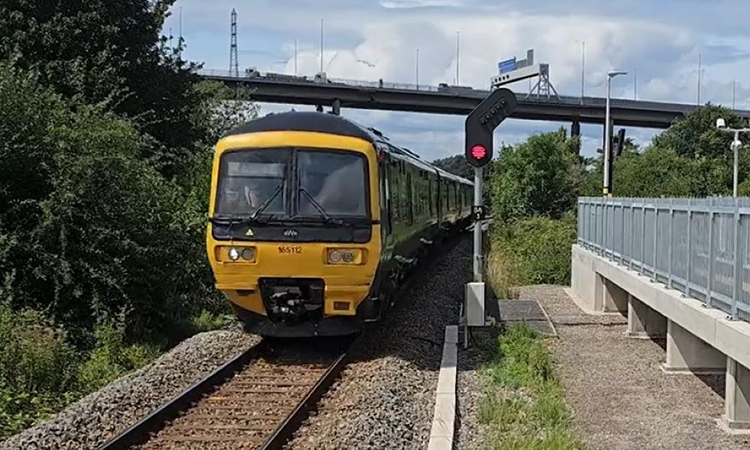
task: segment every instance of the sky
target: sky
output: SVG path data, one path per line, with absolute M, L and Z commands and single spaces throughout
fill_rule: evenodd
M 238 42 L 240 71 L 252 67 L 258 70 L 294 74 L 296 41 L 296 74 L 312 76 L 320 70 L 320 40 L 322 19 L 324 71 L 333 78 L 427 84 L 456 83 L 456 67 L 458 63 L 458 84 L 487 90 L 490 78 L 497 74 L 497 62 L 512 57 L 525 58 L 527 49 L 534 49 L 537 62 L 550 63 L 550 80 L 560 95 L 581 95 L 582 60 L 585 55 L 584 87 L 586 96 L 605 96 L 607 71 L 624 70 L 630 73 L 613 80 L 612 97 L 696 104 L 698 99 L 699 57 L 701 61 L 700 101 L 750 110 L 750 0 L 286 0 L 177 0 L 164 27 L 176 37 L 181 30 L 187 46 L 183 56 L 210 69 L 229 69 L 230 14 L 233 7 L 238 13 Z M 351 110 L 342 109 L 342 115 L 367 126 L 374 126 L 390 137 L 394 143 L 411 149 L 429 161 L 463 152 L 463 117 L 417 113 Z M 531 134 L 554 130 L 571 124 L 508 119 L 496 130 L 495 143 L 518 143 Z M 582 124 L 582 153 L 589 157 L 602 145 L 602 127 Z M 629 128 L 627 135 L 646 146 L 658 130 Z M 262 104 L 261 115 L 292 109 L 291 105 Z M 530 85 L 524 81 L 509 86 L 513 91 L 526 94 Z M 311 107 L 295 106 L 295 110 L 307 110 Z M 457 59 L 457 37 L 461 48 Z

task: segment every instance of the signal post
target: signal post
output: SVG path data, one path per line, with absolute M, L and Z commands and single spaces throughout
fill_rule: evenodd
M 468 162 L 474 166 L 474 204 L 473 208 L 474 228 L 473 283 L 467 283 L 464 308 L 464 346 L 468 346 L 468 326 L 485 326 L 485 300 L 484 261 L 482 241 L 482 222 L 487 214 L 483 202 L 483 167 L 491 161 L 493 154 L 493 134 L 496 127 L 516 109 L 517 99 L 512 91 L 503 88 L 495 90 L 468 115 L 465 124 L 465 156 Z

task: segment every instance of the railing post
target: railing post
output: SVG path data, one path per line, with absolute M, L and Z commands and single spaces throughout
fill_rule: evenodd
M 691 200 L 692 199 L 688 198 L 687 223 L 687 267 L 685 280 L 684 293 L 685 297 L 689 296 L 690 290 L 691 267 L 692 251 L 692 236 L 691 231 L 692 215 Z
M 713 235 L 714 221 L 713 198 L 711 198 L 709 202 L 709 242 L 708 255 L 709 261 L 707 275 L 706 299 L 705 303 L 709 306 L 713 306 L 711 288 L 712 284 L 713 272 Z
M 653 238 L 653 243 L 654 247 L 652 263 L 653 264 L 652 269 L 652 281 L 655 282 L 658 280 L 657 276 L 658 266 L 657 262 L 658 238 L 658 228 L 659 206 L 659 201 L 657 198 L 654 203 L 655 205 L 655 210 L 654 225 L 653 229 L 654 233 Z
M 625 198 L 620 201 L 620 208 L 622 211 L 620 214 L 621 221 L 620 222 L 620 264 L 625 265 L 623 258 L 625 257 Z
M 603 225 L 602 240 L 603 256 L 607 259 L 607 238 L 608 226 L 607 215 L 608 199 L 606 196 L 603 200 Z
M 632 198 L 629 202 L 630 212 L 630 231 L 629 256 L 629 267 L 632 271 L 634 253 L 633 250 L 633 245 L 635 233 L 634 232 L 634 223 L 635 221 L 633 203 Z
M 641 199 L 642 204 L 641 205 L 641 212 L 642 212 L 641 216 L 642 233 L 640 262 L 639 267 L 639 272 L 642 276 L 644 274 L 645 256 L 645 237 L 646 233 L 645 228 L 645 222 L 646 212 L 645 199 Z
M 738 311 L 737 307 L 738 297 L 742 291 L 741 274 L 741 264 L 739 256 L 739 246 L 741 219 L 739 207 L 739 200 L 735 197 L 734 243 L 734 263 L 733 274 L 734 278 L 733 282 L 732 309 L 731 319 L 736 321 Z
M 673 289 L 672 280 L 672 269 L 673 247 L 673 232 L 674 210 L 674 200 L 670 197 L 669 223 L 669 238 L 668 261 L 668 285 L 669 289 Z

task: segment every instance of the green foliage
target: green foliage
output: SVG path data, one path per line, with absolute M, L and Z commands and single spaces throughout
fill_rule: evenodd
M 465 156 L 462 154 L 439 159 L 432 161 L 432 164 L 450 173 L 468 179 L 473 179 L 474 167 L 468 163 Z
M 503 221 L 533 215 L 548 215 L 554 217 L 560 217 L 575 205 L 580 187 L 584 179 L 583 169 L 577 154 L 579 143 L 579 137 L 567 138 L 564 128 L 557 132 L 531 136 L 528 140 L 513 147 L 507 147 L 502 150 L 498 159 L 493 163 L 491 187 L 494 214 Z
M 168 48 L 159 33 L 172 0 L 117 2 L 47 2 L 27 0 L 0 3 L 0 300 L 0 438 L 24 428 L 75 399 L 154 358 L 157 353 L 190 333 L 224 325 L 225 304 L 214 291 L 204 243 L 213 144 L 224 132 L 258 114 L 246 91 L 229 89 L 220 84 L 200 82 L 192 72 L 196 66 L 180 59 L 180 48 Z
M 715 126 L 716 118 L 723 117 L 729 126 L 738 127 L 744 126 L 742 120 L 729 109 L 709 105 L 696 110 L 683 119 L 677 120 L 671 127 L 655 137 L 651 145 L 642 152 L 627 151 L 614 161 L 614 194 L 620 197 L 702 197 L 731 195 L 733 156 L 729 145 L 733 137 L 730 133 L 718 130 Z M 600 157 L 596 161 L 593 169 L 588 175 L 582 195 L 597 196 L 601 193 L 602 162 Z M 750 155 L 740 152 L 739 181 L 745 192 L 750 193 Z
M 170 177 L 182 175 L 193 154 L 213 144 L 225 112 L 218 112 L 213 108 L 218 88 L 205 88 L 194 73 L 198 66 L 180 58 L 184 43 L 179 41 L 176 47 L 170 47 L 168 37 L 159 35 L 173 0 L 135 0 L 124 2 L 87 1 L 79 0 L 48 2 L 40 0 L 27 0 L 0 3 L 0 60 L 11 60 L 15 66 L 25 71 L 38 71 L 41 84 L 52 87 L 55 91 L 82 104 L 101 104 L 102 108 L 129 119 L 139 131 L 150 137 L 150 145 L 140 147 L 140 151 L 164 174 Z M 248 109 L 246 103 L 228 109 Z
M 715 106 L 709 104 L 688 114 L 686 118 L 675 121 L 670 128 L 654 138 L 653 145 L 665 149 L 669 149 L 679 156 L 693 159 L 706 158 L 723 158 L 729 161 L 732 156 L 729 146 L 734 136 L 716 128 L 716 120 L 723 117 L 729 127 L 740 128 L 746 126 L 742 119 L 727 108 Z
M 68 401 L 71 395 L 65 394 L 75 389 L 76 385 L 75 370 L 76 353 L 72 347 L 66 343 L 65 333 L 51 324 L 39 313 L 26 309 L 14 309 L 4 302 L 0 302 L 0 440 L 31 425 L 37 420 L 58 409 Z
M 199 315 L 192 318 L 191 323 L 196 332 L 203 332 L 215 330 L 223 328 L 234 322 L 234 320 L 232 316 L 225 314 L 218 314 L 204 309 Z
M 51 317 L 71 327 L 91 329 L 98 319 L 112 316 L 124 309 L 129 312 L 128 323 L 133 332 L 154 331 L 200 311 L 197 303 L 210 292 L 210 278 L 203 245 L 203 210 L 184 208 L 185 191 L 175 183 L 165 180 L 153 166 L 139 156 L 146 142 L 129 123 L 95 107 L 79 106 L 75 112 L 68 112 L 61 101 L 56 108 L 36 112 L 39 120 L 45 127 L 28 128 L 25 138 L 28 143 L 49 142 L 42 153 L 47 158 L 46 189 L 39 188 L 35 200 L 8 196 L 13 207 L 0 215 L 0 231 L 6 235 L 8 260 L 4 263 L 14 268 L 10 284 L 15 304 L 50 311 Z M 30 110 L 35 102 L 34 95 L 24 96 L 23 87 L 38 92 L 32 81 L 13 82 L 17 72 L 7 66 L 0 67 L 0 110 Z M 23 142 L 16 142 L 12 149 L 0 153 L 0 170 L 5 170 L 5 160 L 22 159 L 16 165 L 37 168 L 37 152 L 27 150 Z M 0 142 L 13 141 L 16 130 L 4 127 L 0 129 Z M 12 97 L 5 88 L 15 90 L 26 103 L 16 100 L 4 102 Z M 79 330 L 72 330 L 77 340 Z
M 493 363 L 483 371 L 486 382 L 484 396 L 480 404 L 479 420 L 489 428 L 488 448 L 495 450 L 570 450 L 586 448 L 575 437 L 571 429 L 571 415 L 564 398 L 563 391 L 555 374 L 554 365 L 549 351 L 536 332 L 525 324 L 510 328 L 505 334 L 499 337 Z
M 119 320 L 104 322 L 97 326 L 95 333 L 96 342 L 95 347 L 86 360 L 79 367 L 77 376 L 79 385 L 88 392 L 96 390 L 126 373 L 145 365 L 153 360 L 161 353 L 161 349 L 157 346 L 145 344 L 127 345 L 125 341 L 125 326 L 120 318 Z
M 5 302 L 0 302 L 0 440 L 18 432 L 57 411 L 76 398 L 89 393 L 128 372 L 144 365 L 154 359 L 164 349 L 148 344 L 126 344 L 125 329 L 121 318 L 96 326 L 94 350 L 86 357 L 67 342 L 65 331 L 51 322 L 40 313 L 29 309 L 12 308 Z
M 491 244 L 492 248 L 489 259 L 490 282 L 496 295 L 503 297 L 513 297 L 512 286 L 535 284 L 556 284 L 567 285 L 570 281 L 570 269 L 571 247 L 577 237 L 577 228 L 574 215 L 570 212 L 561 219 L 553 219 L 541 216 L 527 218 L 505 223 L 496 223 L 491 232 Z

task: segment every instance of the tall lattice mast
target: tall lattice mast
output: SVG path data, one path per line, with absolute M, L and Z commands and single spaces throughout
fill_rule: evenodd
M 229 69 L 231 74 L 237 77 L 239 76 L 238 52 L 237 41 L 237 14 L 235 9 L 233 8 L 231 15 L 231 27 L 230 50 L 230 58 Z

